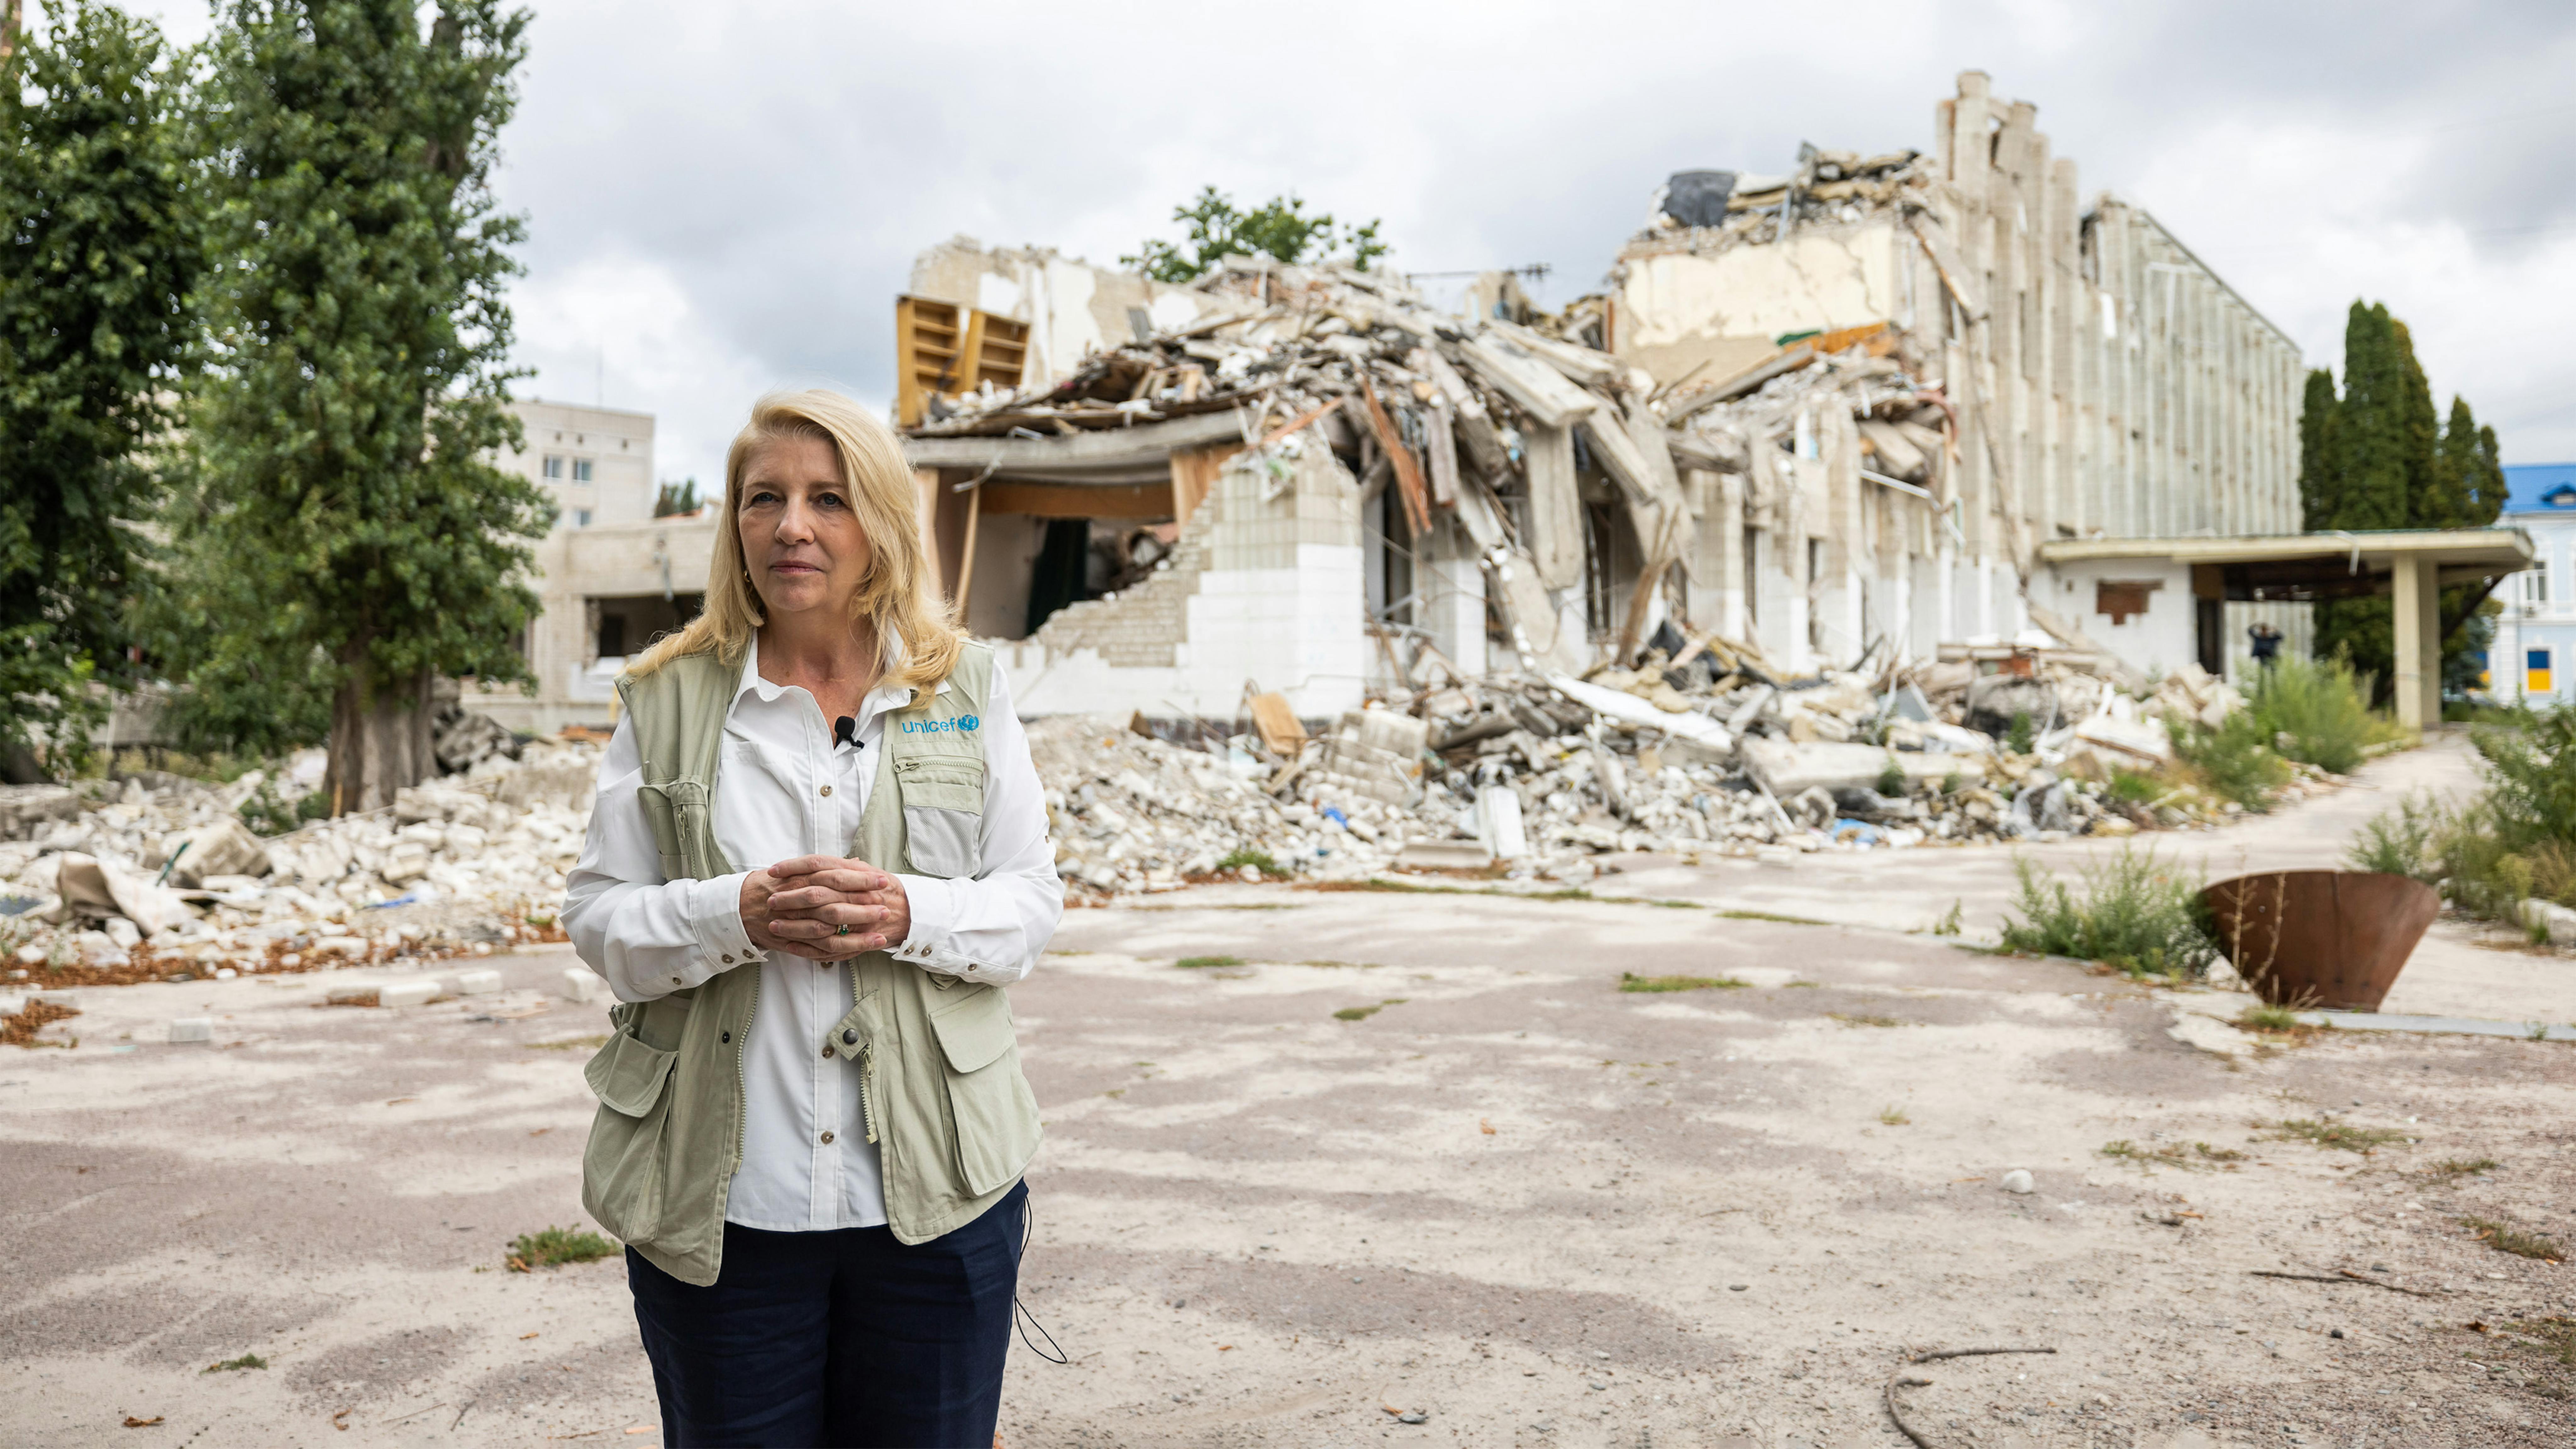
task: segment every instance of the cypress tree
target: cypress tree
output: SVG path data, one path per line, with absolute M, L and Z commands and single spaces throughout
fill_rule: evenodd
M 2333 373 L 2320 367 L 2307 374 L 2300 425 L 2302 449 L 2299 483 L 2303 508 L 2303 526 L 2310 530 L 2328 529 L 2340 511 L 2345 464 L 2342 455 L 2342 426 Z
M 215 621 L 194 651 L 192 708 L 252 744 L 261 732 L 328 717 L 334 809 L 371 810 L 429 773 L 432 688 L 438 674 L 525 678 L 514 640 L 538 604 L 523 579 L 552 513 L 537 487 L 490 464 L 492 451 L 519 442 L 519 424 L 506 407 L 511 318 L 503 296 L 521 223 L 497 210 L 488 186 L 497 133 L 511 111 L 527 16 L 488 0 L 443 0 L 425 34 L 410 0 L 231 0 L 213 43 L 212 147 L 222 199 L 212 302 L 221 362 L 193 410 L 202 474 L 182 531 L 191 543 L 184 616 Z
M 2381 305 L 2355 302 L 2348 313 L 2344 386 L 2338 399 L 2330 372 L 2315 370 L 2308 378 L 2301 422 L 2303 511 L 2309 528 L 2350 530 L 2473 527 L 2493 522 L 2502 507 L 2504 483 L 2492 430 L 2478 427 L 2465 401 L 2455 398 L 2447 430 L 2441 424 L 2407 328 Z M 2388 597 L 2323 600 L 2315 606 L 2317 653 L 2342 654 L 2377 680 L 2376 694 L 2384 702 L 2394 691 L 2394 627 Z M 2474 652 L 2485 643 L 2482 619 L 2465 618 L 2443 640 L 2444 674 L 2454 681 L 2475 675 Z M 2460 612 L 2466 601 L 2465 586 L 2444 590 L 2444 617 Z
M 75 3 L 57 8 L 44 41 L 0 57 L 0 306 L 0 753 L 10 777 L 24 782 L 77 762 L 106 706 L 90 686 L 130 680 L 128 614 L 135 593 L 148 582 L 147 549 L 133 525 L 152 516 L 161 488 L 145 454 L 173 421 L 166 402 L 195 335 L 186 296 L 199 275 L 198 220 L 158 30 L 103 4 Z

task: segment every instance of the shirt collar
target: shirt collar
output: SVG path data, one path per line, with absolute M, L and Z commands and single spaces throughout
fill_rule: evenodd
M 880 675 L 881 681 L 862 702 L 861 722 L 878 713 L 906 707 L 912 703 L 916 692 L 912 686 L 891 682 L 891 678 L 900 668 L 904 655 L 900 637 L 888 632 Z M 754 695 L 765 703 L 774 703 L 782 697 L 787 687 L 771 683 L 760 674 L 758 666 L 759 637 L 755 630 L 747 649 L 735 697 L 737 701 L 746 693 Z M 950 686 L 943 679 L 933 693 L 946 693 Z

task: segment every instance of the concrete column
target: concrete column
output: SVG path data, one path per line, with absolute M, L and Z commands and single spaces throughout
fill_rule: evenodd
M 2393 566 L 2393 611 L 2396 678 L 2394 690 L 2397 720 L 2402 727 L 2422 729 L 2440 720 L 2440 630 L 2437 567 L 2432 561 L 2400 555 Z

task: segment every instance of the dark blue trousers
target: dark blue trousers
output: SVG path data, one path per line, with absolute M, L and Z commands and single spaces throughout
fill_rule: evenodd
M 1028 1198 L 1022 1183 L 973 1222 L 921 1245 L 901 1245 L 888 1227 L 786 1233 L 727 1225 L 719 1281 L 704 1288 L 681 1283 L 629 1249 L 626 1255 L 641 1336 L 652 1365 L 668 1449 L 820 1449 L 990 1449 L 995 1434 Z

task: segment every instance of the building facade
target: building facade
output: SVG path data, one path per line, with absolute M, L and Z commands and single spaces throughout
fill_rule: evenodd
M 659 488 L 654 466 L 654 417 L 647 413 L 530 399 L 512 404 L 524 427 L 524 448 L 495 458 L 496 464 L 539 485 L 558 504 L 557 522 L 534 548 L 541 613 L 529 626 L 522 647 L 535 681 L 533 693 L 516 685 L 465 689 L 464 703 L 517 731 L 552 735 L 568 724 L 605 725 L 612 719 L 613 680 L 626 658 L 695 615 L 702 602 L 714 525 L 705 513 L 671 518 L 654 517 Z
M 2499 699 L 2539 705 L 2561 703 L 2576 696 L 2576 596 L 2576 576 L 2571 576 L 2571 553 L 2576 551 L 2576 462 L 2506 466 L 2508 497 L 2500 523 L 2524 529 L 2533 540 L 2536 554 L 2533 568 L 2512 577 L 2498 594 L 2504 605 L 2488 655 L 2488 687 Z

